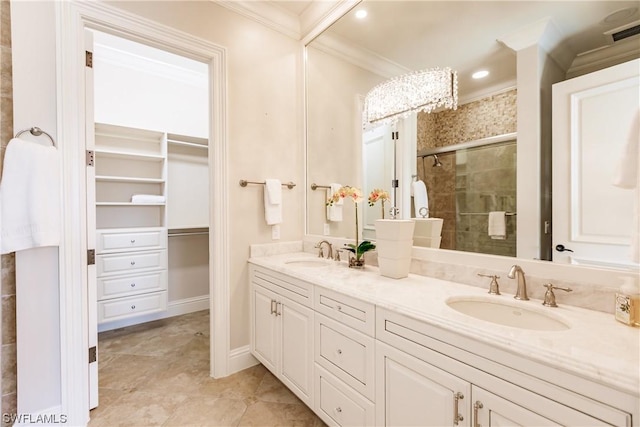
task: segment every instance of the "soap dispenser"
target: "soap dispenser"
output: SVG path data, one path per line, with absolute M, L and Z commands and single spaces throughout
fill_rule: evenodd
M 624 277 L 622 285 L 615 296 L 615 319 L 623 323 L 632 326 L 640 326 L 640 284 L 637 279 L 630 277 Z

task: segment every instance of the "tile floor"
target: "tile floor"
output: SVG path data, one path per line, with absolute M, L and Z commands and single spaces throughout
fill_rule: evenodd
M 101 333 L 99 337 L 99 407 L 91 411 L 90 427 L 115 426 L 302 426 L 319 427 L 325 424 L 263 366 L 258 365 L 223 379 L 209 378 L 209 311 L 203 311 L 185 315 Z

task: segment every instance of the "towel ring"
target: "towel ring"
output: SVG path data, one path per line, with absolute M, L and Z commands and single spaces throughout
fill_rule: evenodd
M 23 134 L 27 132 L 34 136 L 40 136 L 44 134 L 45 135 L 49 138 L 51 142 L 53 147 L 57 147 L 56 146 L 55 142 L 52 136 L 38 127 L 32 127 L 29 129 L 27 129 L 19 131 L 15 136 L 15 139 L 19 137 Z

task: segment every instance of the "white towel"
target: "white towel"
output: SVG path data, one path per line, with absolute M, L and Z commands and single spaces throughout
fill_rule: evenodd
M 418 181 L 413 182 L 411 188 L 413 194 L 414 200 L 414 218 L 420 218 L 424 217 L 420 214 L 420 209 L 424 207 L 427 209 L 427 214 L 425 217 L 429 217 L 428 210 L 429 208 L 427 191 L 425 183 L 421 180 L 416 180 Z
M 165 200 L 165 196 L 159 195 L 137 194 L 136 194 L 132 196 L 131 201 L 133 203 L 141 204 L 150 203 L 165 203 L 166 199 Z
M 273 225 L 282 223 L 282 188 L 281 181 L 277 179 L 265 179 L 264 194 L 265 218 L 267 225 Z
M 493 211 L 489 212 L 488 221 L 488 234 L 492 239 L 501 240 L 506 239 L 506 212 L 502 211 Z
M 3 254 L 31 248 L 49 246 L 60 246 L 60 204 L 59 163 L 57 149 L 50 145 L 44 145 L 31 141 L 14 138 L 9 143 L 5 152 L 4 167 L 0 184 L 1 238 L 1 250 Z
M 344 200 L 340 199 L 331 206 L 327 206 L 326 213 L 327 219 L 328 221 L 339 222 L 343 220 L 343 210 Z M 337 183 L 332 183 L 329 185 L 329 189 L 327 189 L 327 200 L 331 198 L 342 186 L 341 184 Z

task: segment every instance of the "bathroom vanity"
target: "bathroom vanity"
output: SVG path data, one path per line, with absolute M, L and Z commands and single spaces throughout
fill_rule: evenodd
M 400 280 L 381 277 L 376 266 L 352 271 L 345 263 L 321 259 L 305 252 L 250 258 L 251 353 L 329 425 L 360 426 L 485 426 L 495 425 L 638 426 L 640 414 L 639 357 L 640 330 L 617 323 L 612 315 L 562 304 L 557 308 L 543 307 L 539 300 L 515 301 L 510 294 L 488 295 L 487 289 L 416 275 Z M 505 319 L 480 320 L 463 306 L 476 307 L 491 304 L 504 313 Z

